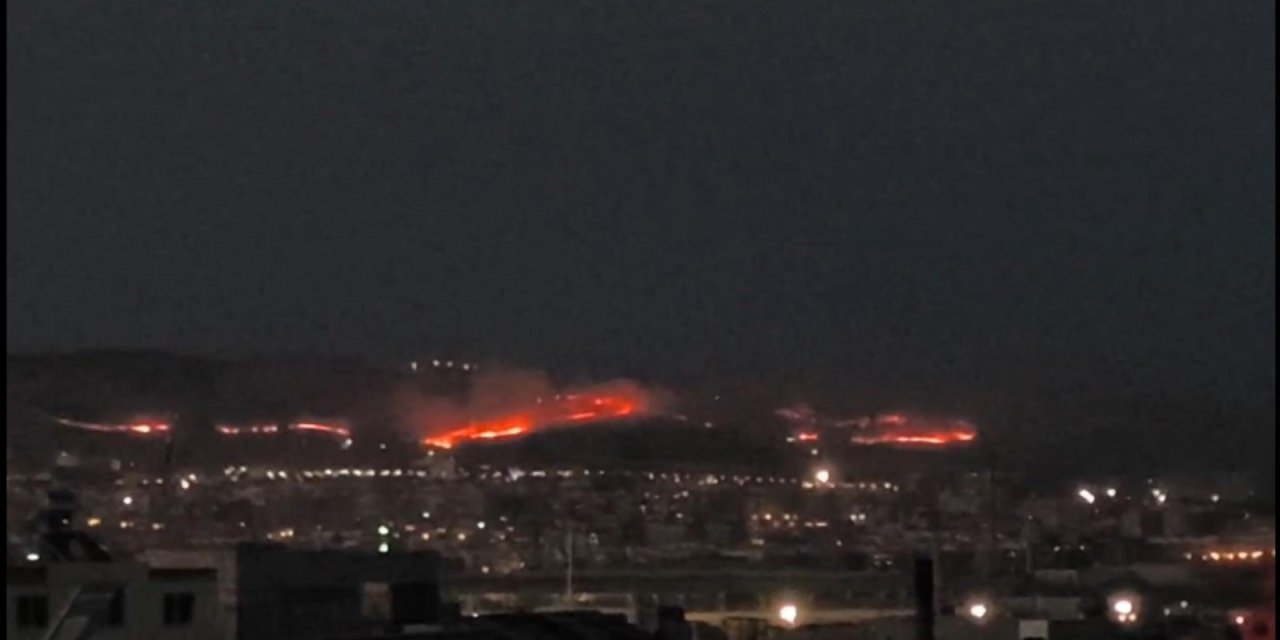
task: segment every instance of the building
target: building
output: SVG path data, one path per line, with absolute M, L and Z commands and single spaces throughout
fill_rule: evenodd
M 215 578 L 213 570 L 184 570 L 148 568 L 145 564 L 129 562 L 52 562 L 8 567 L 6 579 L 6 637 L 21 640 L 45 638 L 53 626 L 76 624 L 71 619 L 82 610 L 84 619 L 78 623 L 93 625 L 93 640 L 214 640 L 220 637 Z M 102 605 L 98 611 L 86 611 L 83 606 L 93 592 L 102 594 Z
M 71 527 L 78 500 L 73 492 L 55 487 L 46 494 L 47 501 L 30 536 L 11 531 L 7 553 L 6 590 L 6 637 L 19 639 L 92 637 L 96 640 L 214 640 L 219 637 L 220 622 L 217 609 L 214 571 L 153 569 L 142 563 L 115 560 L 92 537 Z
M 212 550 L 152 551 L 146 557 L 155 566 L 191 569 L 214 569 L 217 573 L 218 606 L 225 621 L 222 637 L 226 640 L 306 640 L 377 633 L 440 623 L 442 612 L 439 578 L 439 556 L 432 551 L 380 554 L 350 551 L 296 550 L 273 544 L 244 544 Z

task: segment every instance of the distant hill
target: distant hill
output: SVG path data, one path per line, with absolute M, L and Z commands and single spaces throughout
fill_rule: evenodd
M 626 420 L 542 431 L 520 439 L 489 443 L 469 443 L 459 448 L 457 455 L 460 462 L 468 466 L 484 464 L 530 468 L 571 465 L 613 469 L 630 467 L 644 470 L 667 469 L 674 470 L 707 469 L 740 470 L 747 473 L 792 472 L 796 469 L 794 452 L 779 439 L 765 440 L 748 436 L 738 429 L 728 428 L 710 429 L 684 421 L 660 417 Z
M 10 440 L 23 437 L 23 431 L 42 428 L 40 417 L 49 414 L 89 421 L 129 421 L 141 416 L 176 416 L 178 429 L 206 429 L 216 422 L 284 421 L 313 416 L 339 416 L 363 423 L 384 423 L 391 420 L 392 397 L 401 390 L 412 389 L 434 394 L 456 394 L 466 387 L 463 379 L 429 375 L 410 377 L 400 372 L 350 360 L 300 357 L 233 360 L 149 352 L 113 351 L 88 351 L 69 353 L 8 355 L 6 368 L 7 434 Z
M 980 427 L 978 454 L 988 463 L 1022 470 L 1047 483 L 1063 483 L 1092 474 L 1149 475 L 1190 472 L 1253 472 L 1260 490 L 1274 486 L 1275 416 L 1273 395 L 1248 406 L 1223 400 L 1223 394 L 1204 388 L 1140 392 L 1083 386 L 1009 386 L 970 389 L 937 383 L 896 383 L 884 389 L 865 383 L 838 383 L 834 376 L 822 376 L 822 386 L 790 385 L 782 395 L 765 379 L 746 385 L 707 384 L 704 391 L 685 391 L 681 409 L 692 414 L 716 413 L 716 429 L 661 419 L 633 421 L 605 427 L 548 431 L 527 439 L 461 449 L 463 460 L 509 460 L 531 464 L 570 459 L 612 465 L 633 460 L 676 465 L 706 460 L 727 468 L 785 468 L 791 450 L 778 447 L 786 428 L 772 420 L 771 409 L 800 399 L 855 410 L 929 406 L 943 399 Z M 465 393 L 467 381 L 463 375 L 410 374 L 349 359 L 296 356 L 237 360 L 144 351 L 85 351 L 49 354 L 9 354 L 6 365 L 6 441 L 11 451 L 56 446 L 47 437 L 56 430 L 47 413 L 84 420 L 126 420 L 139 415 L 172 414 L 181 433 L 209 430 L 215 422 L 284 421 L 309 416 L 344 417 L 359 430 L 388 428 L 396 419 L 396 398 L 403 392 L 455 397 Z

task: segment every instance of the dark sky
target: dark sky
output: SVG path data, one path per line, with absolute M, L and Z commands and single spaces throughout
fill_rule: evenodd
M 1275 2 L 1182 0 L 910 0 L 692 3 L 382 2 L 218 3 L 9 0 L 7 26 L 7 344 L 10 351 L 110 346 L 231 352 L 304 351 L 380 356 L 447 351 L 557 366 L 640 372 L 829 370 L 968 378 L 1000 375 L 1214 385 L 1273 397 L 1275 342 Z

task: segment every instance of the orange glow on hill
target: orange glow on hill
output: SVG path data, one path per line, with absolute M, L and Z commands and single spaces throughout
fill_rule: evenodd
M 108 424 L 79 421 L 55 416 L 48 416 L 53 420 L 61 425 L 81 430 L 104 433 L 115 433 L 142 436 L 155 436 L 169 433 L 171 427 L 167 422 L 143 421 L 133 423 L 115 424 Z
M 963 420 L 926 418 L 901 414 L 889 414 L 876 418 L 865 432 L 856 433 L 851 440 L 854 444 L 926 447 L 942 447 L 967 444 L 977 440 L 977 430 L 973 425 Z
M 964 420 L 900 412 L 866 416 L 842 417 L 821 415 L 807 404 L 776 410 L 775 414 L 784 419 L 794 430 L 787 442 L 798 443 L 847 439 L 850 443 L 858 445 L 877 445 L 911 447 L 943 447 L 964 445 L 977 440 L 978 432 L 973 424 Z
M 314 422 L 298 422 L 285 425 L 283 431 L 294 432 L 313 432 L 343 438 L 351 438 L 351 431 L 348 427 Z M 243 426 L 223 424 L 215 427 L 220 434 L 230 436 L 276 434 L 282 432 L 282 428 L 276 424 L 259 424 Z
M 637 394 L 631 397 L 619 395 L 563 395 L 545 403 L 540 398 L 529 406 L 495 418 L 442 429 L 433 429 L 437 434 L 423 438 L 422 443 L 427 446 L 449 449 L 467 441 L 509 439 L 560 426 L 587 424 L 643 414 L 650 410 L 643 396 Z
M 976 439 L 976 433 L 960 430 L 913 434 L 891 433 L 884 433 L 871 436 L 856 436 L 851 440 L 855 443 L 872 445 L 877 444 L 935 446 L 942 446 L 972 442 Z

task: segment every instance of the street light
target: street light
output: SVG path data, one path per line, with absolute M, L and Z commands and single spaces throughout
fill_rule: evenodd
M 979 602 L 970 605 L 968 609 L 969 616 L 974 619 L 980 621 L 985 619 L 989 615 L 990 611 L 987 605 L 984 603 Z
M 1136 602 L 1128 597 L 1120 597 L 1112 601 L 1112 611 L 1115 615 L 1117 621 L 1121 623 L 1133 623 L 1137 621 L 1138 616 Z
M 779 619 L 789 626 L 795 625 L 798 618 L 798 609 L 796 605 L 792 604 L 785 604 L 779 608 L 778 613 Z

